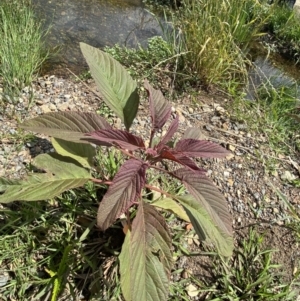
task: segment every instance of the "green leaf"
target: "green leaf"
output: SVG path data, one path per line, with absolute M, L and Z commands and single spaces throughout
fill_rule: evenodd
M 92 177 L 87 170 L 73 163 L 72 159 L 55 154 L 41 154 L 34 159 L 33 165 L 40 169 L 46 171 L 46 173 L 34 173 L 30 174 L 27 180 L 9 183 L 6 183 L 5 192 L 0 197 L 0 203 L 7 203 L 18 200 L 23 201 L 36 201 L 49 199 L 59 195 L 63 192 L 70 189 L 82 186 Z
M 120 265 L 121 285 L 123 296 L 124 297 L 126 301 L 128 301 L 132 300 L 131 295 L 131 283 L 132 279 L 131 270 L 131 264 L 132 259 L 131 254 L 131 233 L 129 229 L 126 234 L 125 239 L 123 243 L 121 252 L 119 256 Z
M 51 112 L 35 118 L 26 121 L 19 126 L 24 129 L 58 138 L 69 141 L 84 143 L 81 139 L 85 137 L 85 133 L 93 132 L 94 131 L 104 129 L 111 129 L 111 127 L 104 118 L 95 113 L 75 112 Z
M 228 209 L 228 205 L 225 198 L 214 184 L 202 171 L 192 170 L 185 168 L 181 168 L 173 172 L 173 174 L 182 181 L 184 185 L 188 190 L 195 198 L 207 212 L 212 219 L 215 224 L 222 231 L 232 237 L 232 218 L 230 214 Z
M 200 239 L 205 240 L 211 240 L 216 246 L 219 252 L 224 256 L 231 256 L 233 249 L 233 241 L 232 237 L 220 229 L 214 222 L 211 217 L 200 202 L 195 199 L 192 195 L 186 195 L 186 196 L 174 197 L 182 204 L 185 209 L 194 228 Z
M 121 119 L 124 123 L 128 131 L 136 115 L 139 103 L 139 99 L 136 82 L 131 78 L 129 74 L 121 64 L 114 59 L 108 54 L 98 49 L 84 43 L 80 43 L 81 50 L 90 68 L 93 77 L 105 102 Z
M 51 141 L 53 146 L 57 153 L 63 156 L 71 157 L 72 158 L 81 164 L 82 166 L 86 168 L 90 168 L 93 164 L 93 158 L 96 154 L 95 146 L 94 148 L 91 144 L 82 143 L 78 143 L 64 140 L 57 138 L 53 138 L 52 136 Z
M 0 178 L 0 193 L 5 191 L 9 186 L 14 185 L 16 185 L 21 182 L 18 180 L 13 180 L 2 178 Z
M 156 207 L 171 211 L 172 212 L 178 216 L 178 217 L 187 222 L 190 222 L 190 220 L 182 206 L 180 205 L 174 200 L 170 198 L 162 198 L 150 204 Z
M 123 295 L 126 301 L 166 301 L 168 296 L 169 288 L 169 279 L 172 265 L 171 240 L 164 218 L 158 213 L 154 207 L 142 201 L 139 206 L 136 216 L 132 224 L 132 232 L 128 231 L 119 257 L 120 263 L 121 285 Z

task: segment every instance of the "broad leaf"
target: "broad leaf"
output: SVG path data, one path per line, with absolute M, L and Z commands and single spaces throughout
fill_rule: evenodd
M 224 232 L 216 225 L 214 221 L 208 213 L 206 209 L 201 202 L 191 195 L 187 195 L 185 196 L 175 197 L 184 207 L 194 228 L 200 239 L 204 240 L 208 240 L 214 243 L 221 255 L 228 257 L 232 255 L 233 247 L 233 243 L 232 236 Z
M 126 234 L 125 239 L 123 243 L 121 252 L 119 256 L 120 268 L 121 287 L 124 299 L 127 301 L 131 301 L 132 299 L 132 294 L 131 290 L 132 284 L 131 284 L 133 276 L 132 277 L 131 269 L 131 265 L 132 265 L 131 261 L 133 260 L 131 257 L 131 232 L 129 229 Z
M 149 100 L 150 106 L 150 110 L 152 121 L 152 127 L 156 130 L 161 129 L 164 125 L 170 116 L 171 114 L 171 106 L 166 100 L 160 90 L 156 90 L 150 85 L 148 81 L 145 81 L 144 86 L 146 89 L 148 93 Z
M 186 130 L 183 136 L 182 135 L 182 139 L 193 139 L 202 140 L 206 140 L 206 137 L 199 128 L 193 127 L 187 129 Z
M 193 160 L 186 156 L 181 153 L 176 152 L 173 150 L 166 147 L 161 151 L 160 156 L 163 159 L 167 159 L 178 163 L 184 166 L 186 166 L 192 169 L 193 170 L 202 170 L 204 173 L 204 170 L 199 168 L 195 163 Z
M 168 297 L 169 287 L 169 280 L 172 264 L 171 240 L 167 225 L 164 218 L 156 211 L 154 207 L 142 201 L 139 206 L 136 216 L 132 224 L 132 232 L 128 231 L 119 257 L 120 261 L 121 285 L 123 295 L 126 301 L 166 301 Z
M 203 172 L 193 171 L 185 168 L 182 168 L 172 173 L 183 182 L 186 187 L 193 196 L 195 200 L 205 211 L 210 218 L 214 225 L 218 228 L 220 233 L 222 233 L 222 237 L 230 237 L 232 236 L 232 219 L 230 214 L 228 210 L 228 206 L 226 201 L 224 197 L 210 179 L 203 174 Z M 214 237 L 208 237 L 215 242 L 218 247 L 222 245 L 222 241 L 217 241 L 220 237 L 215 235 Z
M 47 173 L 36 173 L 30 174 L 27 180 L 9 183 L 6 183 L 5 192 L 0 197 L 0 203 L 7 203 L 18 200 L 29 201 L 36 201 L 49 199 L 59 195 L 63 192 L 70 189 L 83 186 L 91 177 L 87 170 L 73 163 L 71 159 L 55 154 L 42 154 L 34 158 L 33 165 L 40 169 L 43 169 Z
M 203 208 L 205 208 L 208 213 L 212 218 L 215 223 L 221 230 L 229 235 L 232 235 L 232 218 L 229 212 L 227 203 L 223 195 L 219 191 L 212 181 L 202 172 L 190 170 L 185 168 L 181 168 L 172 173 L 182 181 L 192 195 L 201 203 Z
M 98 49 L 84 43 L 80 43 L 81 50 L 90 68 L 93 77 L 105 102 L 121 119 L 124 123 L 127 129 L 129 129 L 136 115 L 139 103 L 139 96 L 138 96 L 136 83 L 122 65 L 114 59 L 108 54 Z
M 156 207 L 170 211 L 178 216 L 178 217 L 187 222 L 190 222 L 190 220 L 182 206 L 177 203 L 176 201 L 170 198 L 160 198 L 160 199 L 151 203 L 151 205 L 155 206 Z
M 143 140 L 139 137 L 132 134 L 126 131 L 118 130 L 101 130 L 90 133 L 86 135 L 89 136 L 83 139 L 98 145 L 101 145 L 109 143 L 111 144 L 115 144 L 124 149 L 128 149 L 129 151 L 133 151 L 139 149 L 144 149 L 145 147 Z
M 130 208 L 137 200 L 145 184 L 145 178 L 147 166 L 144 162 L 133 159 L 128 159 L 121 167 L 115 176 L 112 183 L 103 198 L 98 209 L 97 222 L 101 230 L 105 230 L 112 225 L 115 220 L 120 217 L 120 215 Z
M 93 164 L 93 158 L 96 154 L 96 149 L 92 145 L 84 143 L 78 143 L 64 140 L 52 137 L 51 140 L 53 146 L 57 153 L 63 156 L 71 157 L 72 158 L 81 164 L 82 166 L 86 168 L 90 168 Z
M 184 155 L 191 157 L 213 158 L 222 158 L 226 157 L 229 153 L 228 151 L 219 145 L 209 141 L 204 140 L 188 139 L 184 139 L 179 141 L 178 141 L 175 148 L 174 149 L 175 151 L 180 152 Z
M 9 187 L 13 185 L 19 185 L 20 183 L 20 181 L 18 180 L 13 180 L 2 178 L 0 178 L 0 193 L 3 192 Z
M 179 117 L 177 114 L 176 117 L 172 122 L 171 125 L 170 125 L 168 130 L 164 137 L 162 138 L 157 147 L 159 150 L 163 148 L 172 138 L 173 136 L 176 132 L 178 128 L 179 124 Z
M 51 113 L 48 113 L 38 117 L 25 121 L 20 127 L 24 129 L 58 138 L 69 141 L 78 142 L 83 143 L 80 138 L 84 138 L 86 133 L 102 129 L 111 129 L 111 126 L 107 123 L 105 119 L 95 113 L 73 112 L 55 112 Z

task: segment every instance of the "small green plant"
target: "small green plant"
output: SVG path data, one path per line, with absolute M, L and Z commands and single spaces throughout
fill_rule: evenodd
M 14 98 L 25 86 L 29 86 L 37 72 L 48 56 L 48 52 L 44 48 L 44 40 L 45 33 L 42 29 L 40 22 L 36 20 L 30 1 L 26 0 L 18 1 L 3 0 L 0 4 L 0 80 L 3 86 L 4 94 L 3 100 L 15 103 L 19 101 Z
M 283 193 L 274 187 L 273 188 L 276 192 L 279 198 L 282 202 L 288 213 L 287 217 L 285 220 L 285 225 L 289 228 L 293 230 L 299 242 L 300 238 L 300 210 L 299 205 L 293 205 Z
M 272 256 L 275 250 L 266 249 L 263 245 L 264 237 L 258 234 L 252 229 L 250 229 L 248 238 L 243 240 L 238 248 L 235 249 L 231 259 L 225 259 L 218 254 L 214 253 L 209 254 L 213 257 L 212 279 L 216 282 L 213 286 L 205 278 L 204 281 L 207 286 L 204 290 L 207 294 L 205 300 L 212 300 L 217 301 L 221 300 L 232 301 L 245 300 L 254 301 L 262 301 L 267 300 L 271 301 L 280 300 L 290 301 L 295 300 L 296 293 L 293 289 L 293 283 L 286 284 L 282 282 L 282 276 L 279 271 L 280 265 L 272 263 Z
M 252 102 L 252 101 L 239 100 L 238 98 L 234 99 L 236 104 L 231 108 L 233 115 L 237 115 L 239 119 L 247 122 L 248 127 L 260 132 L 263 128 L 263 133 L 268 139 L 269 146 L 276 153 L 287 154 L 296 153 L 299 142 L 299 136 L 296 134 L 299 127 L 297 120 L 299 114 L 297 109 L 298 103 L 297 96 L 299 89 L 296 83 L 290 83 L 289 85 L 280 83 L 276 86 L 272 83 L 272 79 L 266 77 L 265 82 L 258 87 L 256 92 L 257 96 L 257 100 Z
M 233 249 L 231 219 L 227 206 L 226 200 L 202 170 L 192 158 L 223 158 L 229 153 L 223 147 L 208 141 L 199 140 L 200 134 L 198 129 L 194 128 L 187 129 L 182 138 L 176 144 L 173 138 L 179 126 L 179 115 L 173 118 L 164 136 L 157 135 L 171 117 L 171 104 L 167 102 L 160 91 L 156 90 L 146 81 L 145 86 L 148 95 L 152 125 L 147 146 L 142 138 L 132 134 L 129 130 L 137 113 L 139 102 L 136 83 L 119 63 L 107 54 L 81 42 L 81 49 L 104 100 L 109 107 L 123 122 L 126 130 L 115 129 L 102 117 L 95 113 L 71 112 L 50 113 L 24 122 L 22 128 L 52 136 L 52 143 L 57 153 L 43 154 L 36 157 L 33 162 L 37 172 L 30 173 L 27 180 L 18 180 L 0 179 L 0 203 L 9 203 L 17 200 L 24 201 L 34 201 L 50 199 L 58 196 L 65 191 L 91 183 L 109 186 L 100 203 L 97 215 L 97 225 L 101 231 L 107 231 L 120 217 L 127 232 L 119 258 L 122 293 L 126 301 L 145 300 L 159 301 L 167 300 L 170 276 L 172 265 L 171 238 L 164 216 L 155 208 L 169 210 L 191 222 L 200 239 L 212 241 L 223 256 L 230 256 Z M 103 147 L 115 148 L 118 153 L 122 153 L 122 158 L 113 152 L 105 166 L 114 175 L 113 179 L 92 177 L 95 172 L 93 159 L 96 154 L 94 144 Z M 148 179 L 152 169 L 176 181 L 181 182 L 189 193 L 182 195 L 173 194 L 158 187 L 148 184 Z M 148 198 L 147 190 L 156 191 L 165 196 L 160 202 Z M 63 266 L 59 266 L 54 293 L 56 297 L 62 289 L 57 281 L 62 278 Z M 167 162 L 173 163 L 166 168 Z M 66 260 L 64 254 L 62 263 Z
M 113 56 L 113 58 L 120 62 L 125 66 L 132 77 L 138 80 L 142 77 L 163 87 L 168 86 L 175 86 L 175 81 L 178 82 L 184 78 L 190 78 L 190 75 L 180 74 L 183 70 L 182 65 L 181 67 L 182 58 L 185 54 L 181 52 L 181 50 L 176 39 L 176 34 L 174 30 L 169 30 L 167 33 L 165 29 L 165 34 L 166 40 L 159 36 L 154 37 L 149 39 L 148 42 L 147 48 L 140 47 L 136 49 L 130 49 L 116 45 L 112 47 L 105 47 L 103 50 Z
M 164 60 L 170 57 L 172 53 L 170 46 L 166 41 L 164 41 L 162 37 L 156 36 L 148 40 L 148 45 L 145 49 L 140 46 L 138 49 L 130 49 L 116 45 L 113 47 L 105 47 L 104 51 L 108 53 L 121 63 L 128 67 L 132 66 L 138 66 L 143 67 L 143 71 L 154 67 Z M 140 72 L 137 69 L 136 72 Z M 134 70 L 130 71 L 133 72 Z

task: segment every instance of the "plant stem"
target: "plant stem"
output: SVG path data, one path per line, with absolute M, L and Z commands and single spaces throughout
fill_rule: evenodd
M 170 194 L 165 191 L 153 186 L 149 185 L 150 184 L 145 184 L 145 187 L 151 190 L 153 190 L 165 195 L 171 198 L 175 197 L 174 196 Z
M 143 161 L 144 163 L 144 161 L 136 157 L 126 150 L 122 149 L 123 148 L 118 148 L 122 153 L 130 157 L 131 158 L 141 161 Z
M 155 132 L 153 128 L 152 127 L 151 131 L 149 143 L 149 146 L 147 147 L 151 148 L 152 144 L 152 142 Z
M 92 182 L 101 184 L 110 185 L 114 182 L 110 181 L 106 181 L 94 178 L 91 179 Z
M 166 173 L 172 176 L 172 173 L 168 172 L 167 170 L 154 165 L 150 165 L 150 168 L 153 168 L 165 173 Z M 157 162 L 159 162 L 158 160 Z

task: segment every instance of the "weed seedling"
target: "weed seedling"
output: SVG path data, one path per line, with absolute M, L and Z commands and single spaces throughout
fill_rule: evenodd
M 199 140 L 200 134 L 198 128 L 189 128 L 176 143 L 173 138 L 179 126 L 179 115 L 172 115 L 171 104 L 167 102 L 160 91 L 156 90 L 146 81 L 144 86 L 148 95 L 151 124 L 147 141 L 129 131 L 138 110 L 139 100 L 136 83 L 121 65 L 107 54 L 81 42 L 81 49 L 106 104 L 124 123 L 125 129 L 115 129 L 102 117 L 95 113 L 71 112 L 49 113 L 23 123 L 22 128 L 52 136 L 52 143 L 57 153 L 41 154 L 34 159 L 33 164 L 39 172 L 30 173 L 27 180 L 18 181 L 0 179 L 0 202 L 5 203 L 16 201 L 35 201 L 55 198 L 65 191 L 91 183 L 108 189 L 101 197 L 97 215 L 97 225 L 100 231 L 108 231 L 120 218 L 126 235 L 119 257 L 122 294 L 126 301 L 167 300 L 169 289 L 169 280 L 173 261 L 171 238 L 165 218 L 160 209 L 170 211 L 182 218 L 191 222 L 200 240 L 210 240 L 222 255 L 231 256 L 233 250 L 231 220 L 225 199 L 193 158 L 225 158 L 229 152 L 217 144 L 204 140 Z M 158 172 L 163 180 L 180 182 L 188 192 L 179 195 L 166 190 L 159 186 L 150 185 L 148 181 L 152 171 Z M 96 171 L 94 161 L 96 154 L 95 145 L 109 150 L 102 174 L 103 178 L 93 176 Z M 62 273 L 65 269 L 65 252 L 56 271 L 57 279 L 62 279 Z M 164 196 L 156 200 L 145 197 L 146 190 L 157 192 Z M 59 285 L 55 281 L 53 295 L 58 296 L 60 291 Z M 169 120 L 169 126 L 164 136 L 158 134 Z

